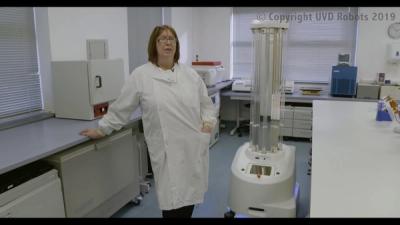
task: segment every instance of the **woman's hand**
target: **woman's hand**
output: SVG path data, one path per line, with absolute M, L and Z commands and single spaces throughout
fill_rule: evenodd
M 212 132 L 212 128 L 210 127 L 204 126 L 201 128 L 201 132 L 207 133 L 211 133 Z
M 211 133 L 213 128 L 213 125 L 209 122 L 203 122 L 203 125 L 201 129 L 201 132 L 207 133 Z
M 79 133 L 80 135 L 89 137 L 93 139 L 98 139 L 104 137 L 105 135 L 101 133 L 102 132 L 98 130 L 100 129 L 96 129 L 90 128 L 89 129 L 85 129 Z

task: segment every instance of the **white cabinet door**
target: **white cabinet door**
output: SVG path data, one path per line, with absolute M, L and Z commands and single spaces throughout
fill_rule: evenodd
M 141 180 L 145 180 L 144 179 L 148 173 L 148 161 L 147 144 L 146 146 L 144 135 L 141 133 L 137 133 L 136 136 L 137 145 L 139 154 L 138 158 L 139 168 L 139 176 Z
M 10 217 L 12 218 L 51 217 L 65 217 L 64 207 L 62 194 L 61 183 L 59 177 L 55 177 L 51 179 L 46 179 L 46 183 L 42 181 L 45 179 L 35 178 L 22 184 L 14 189 L 9 190 L 15 195 L 21 195 L 4 205 L 0 205 L 0 218 Z M 53 171 L 51 171 L 46 174 L 53 173 Z M 58 172 L 54 170 L 54 174 Z M 41 175 L 45 177 L 49 175 Z M 36 188 L 36 184 L 39 184 Z
M 294 130 L 290 127 L 291 128 L 285 127 L 281 127 L 281 135 L 284 136 L 291 136 L 293 135 L 293 131 L 291 130 Z
M 132 135 L 131 129 L 114 134 L 111 136 L 89 144 L 85 144 L 73 148 L 52 156 L 48 160 L 59 168 L 62 182 L 66 213 L 67 217 L 83 217 L 102 204 L 131 183 L 132 183 L 134 178 L 132 172 L 137 169 L 134 162 Z
M 303 109 L 299 107 L 300 108 L 295 108 L 294 113 L 294 117 L 292 117 L 296 120 L 312 120 L 312 108 L 307 109 Z
M 312 129 L 312 121 L 308 120 L 293 120 L 293 128 L 305 129 L 310 130 Z
M 92 105 L 107 102 L 116 99 L 119 95 L 123 85 L 125 79 L 124 74 L 123 59 L 112 59 L 114 60 L 106 59 L 98 59 L 94 60 L 88 60 L 88 68 L 90 96 L 90 100 Z
M 313 137 L 312 136 L 312 130 L 301 129 L 293 128 L 293 137 L 309 138 Z
M 281 119 L 289 119 L 287 120 L 293 119 L 294 112 L 293 107 L 289 106 L 285 106 L 283 110 L 282 111 Z
M 293 126 L 293 120 L 291 119 L 283 119 L 282 121 L 281 119 L 281 123 L 282 127 L 288 128 L 292 128 Z

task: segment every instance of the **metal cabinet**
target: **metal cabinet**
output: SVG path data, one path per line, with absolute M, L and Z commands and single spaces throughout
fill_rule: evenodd
M 60 180 L 55 169 L 43 167 L 36 162 L 25 166 L 21 167 L 0 176 L 0 218 L 43 217 L 65 217 L 64 207 Z
M 138 192 L 142 195 L 148 193 L 150 189 L 151 185 L 150 180 L 146 179 L 147 175 L 150 175 L 149 166 L 150 158 L 149 160 L 148 150 L 143 131 L 142 121 L 135 123 L 135 124 L 132 128 L 132 138 L 135 151 L 137 155 L 136 161 L 138 165 L 138 183 L 137 187 L 140 188 Z M 142 198 L 140 197 L 133 203 L 138 204 L 139 204 Z
M 219 140 L 220 132 L 220 121 L 219 117 L 220 105 L 220 91 L 219 91 L 211 95 L 210 96 L 210 97 L 217 112 L 217 121 L 210 135 L 210 140 L 209 147 L 211 147 Z
M 285 106 L 281 115 L 281 135 L 284 136 L 292 136 L 293 132 L 293 107 L 291 106 Z
M 311 138 L 312 136 L 312 107 L 294 107 L 293 128 L 293 137 Z
M 284 107 L 281 123 L 281 135 L 285 136 L 292 137 L 311 138 L 312 134 L 312 107 L 294 106 L 288 105 Z
M 138 195 L 138 182 L 137 171 L 138 169 L 135 156 L 134 146 L 132 140 L 132 129 L 128 129 L 123 131 L 118 132 L 111 136 L 79 145 L 72 148 L 51 156 L 45 160 L 52 164 L 58 169 L 62 183 L 66 217 L 108 217 L 112 215 L 124 205 L 133 199 Z
M 215 144 L 216 144 L 219 139 L 220 132 L 219 129 L 220 124 L 219 119 L 218 119 L 210 135 L 210 142 L 209 147 L 211 147 Z
M 122 59 L 98 59 L 94 60 L 70 61 L 52 61 L 53 85 L 55 109 L 55 116 L 61 118 L 67 118 L 87 120 L 91 120 L 99 118 L 107 112 L 109 104 L 116 99 L 119 95 L 124 82 L 124 72 Z

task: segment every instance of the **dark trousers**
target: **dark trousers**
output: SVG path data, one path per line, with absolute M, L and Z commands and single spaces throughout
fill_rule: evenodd
M 188 205 L 190 206 L 185 206 L 180 208 L 169 210 L 162 210 L 162 214 L 163 218 L 191 218 L 194 207 L 194 205 Z

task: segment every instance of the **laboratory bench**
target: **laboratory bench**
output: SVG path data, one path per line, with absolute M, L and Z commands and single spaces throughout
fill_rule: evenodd
M 79 135 L 79 132 L 86 128 L 92 128 L 97 127 L 98 120 L 89 121 L 68 119 L 55 118 L 51 118 L 39 121 L 8 129 L 0 131 L 0 141 L 1 145 L 0 156 L 0 175 L 11 170 L 51 155 L 90 140 L 90 138 Z M 138 109 L 132 116 L 130 123 L 126 127 L 141 119 L 141 113 Z
M 209 97 L 210 96 L 216 93 L 217 92 L 222 91 L 220 90 L 231 86 L 233 82 L 233 80 L 226 80 L 221 82 L 220 82 L 215 85 L 216 86 L 211 87 L 207 87 L 208 93 Z
M 400 169 L 400 134 L 394 132 L 393 128 L 400 124 L 389 121 L 376 121 L 377 105 L 373 102 L 325 101 L 313 101 L 313 108 L 312 174 L 311 185 L 310 217 L 400 217 L 400 181 L 398 173 Z
M 139 109 L 132 114 L 130 122 L 121 129 L 102 139 L 93 140 L 79 134 L 83 129 L 98 127 L 98 120 L 81 120 L 56 118 L 52 115 L 44 113 L 38 113 L 34 117 L 24 118 L 20 121 L 5 121 L 0 132 L 0 217 L 109 217 L 129 202 L 139 205 L 141 196 L 149 187 L 149 183 L 144 179 L 151 169 L 149 165 L 147 150 L 141 125 L 141 110 Z M 219 96 L 220 90 L 230 85 L 233 81 L 225 81 L 207 89 L 215 105 L 219 107 Z M 215 127 L 210 143 L 210 147 L 218 140 L 219 132 L 219 127 Z M 36 204 L 40 205 L 41 211 L 32 210 Z M 27 172 L 33 168 L 39 172 L 31 172 L 28 180 Z M 49 165 L 53 170 L 48 169 Z M 38 173 L 42 171 L 42 176 Z
M 320 95 L 303 95 L 300 90 L 295 90 L 294 94 L 285 94 L 285 107 L 283 113 L 282 125 L 283 124 L 281 132 L 284 137 L 310 139 L 312 138 L 312 125 L 313 111 L 312 104 L 314 100 L 342 101 L 365 102 L 376 102 L 378 99 L 366 99 L 342 97 L 335 97 L 330 95 L 328 91 L 325 90 L 320 92 Z M 240 92 L 229 90 L 225 90 L 221 92 L 221 96 L 225 96 L 235 101 L 236 126 L 231 130 L 230 134 L 234 135 L 240 126 L 241 119 L 240 110 L 240 101 L 250 101 L 251 96 L 251 92 Z
M 0 217 L 109 217 L 130 201 L 136 201 L 140 193 L 142 162 L 146 150 L 143 135 L 139 128 L 141 116 L 141 111 L 137 110 L 132 114 L 130 122 L 119 131 L 113 133 L 105 138 L 94 140 L 78 134 L 84 129 L 97 127 L 98 120 L 87 121 L 70 119 L 50 118 L 11 128 L 0 131 Z M 44 169 L 48 166 L 53 169 Z M 33 210 L 38 207 L 42 210 Z
M 378 100 L 376 99 L 363 99 L 359 98 L 339 97 L 332 96 L 326 91 L 322 91 L 320 95 L 303 95 L 300 91 L 296 91 L 292 94 L 285 94 L 285 102 L 288 103 L 307 103 L 311 104 L 313 100 L 325 100 L 346 101 L 354 101 L 371 102 L 375 102 Z M 221 96 L 225 96 L 230 97 L 231 100 L 245 100 L 249 101 L 251 97 L 251 93 L 249 92 L 239 92 L 230 90 L 226 90 L 221 92 Z
M 98 120 L 87 121 L 81 120 L 54 118 L 47 118 L 42 120 L 3 130 L 0 131 L 0 141 L 1 145 L 0 158 L 0 175 L 11 170 L 32 162 L 46 157 L 69 148 L 80 144 L 89 141 L 91 138 L 79 135 L 79 132 L 86 128 L 97 127 Z M 232 84 L 232 81 L 228 80 L 229 81 L 220 82 L 214 87 L 207 88 L 209 95 L 213 95 L 220 90 Z M 141 119 L 141 111 L 138 110 L 133 113 L 130 123 L 126 127 Z
M 232 80 L 226 80 L 221 82 L 220 82 L 215 85 L 211 87 L 207 87 L 208 94 L 212 100 L 213 104 L 217 110 L 217 120 L 216 124 L 213 129 L 210 136 L 210 140 L 209 147 L 211 148 L 219 139 L 220 131 L 219 133 L 220 119 L 220 113 L 219 115 L 220 107 L 220 91 L 230 87 L 233 82 Z

